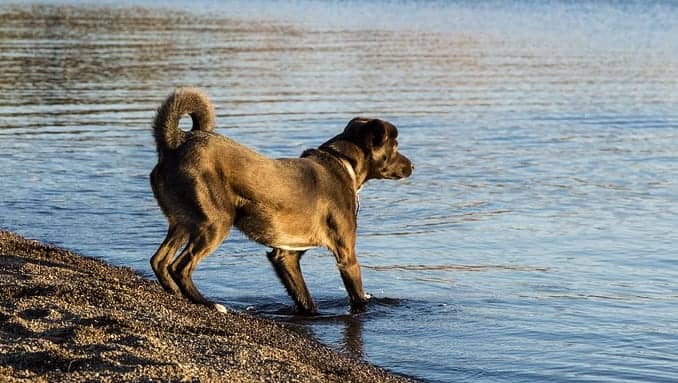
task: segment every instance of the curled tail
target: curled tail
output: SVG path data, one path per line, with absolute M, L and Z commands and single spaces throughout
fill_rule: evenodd
M 207 95 L 197 88 L 178 88 L 171 94 L 167 98 L 161 105 L 158 110 L 153 123 L 153 133 L 157 147 L 158 155 L 162 158 L 166 152 L 175 149 L 185 141 L 186 137 L 186 133 L 179 128 L 179 122 L 182 116 L 186 114 L 190 115 L 193 123 L 191 131 L 212 131 L 214 128 L 215 119 L 213 106 Z

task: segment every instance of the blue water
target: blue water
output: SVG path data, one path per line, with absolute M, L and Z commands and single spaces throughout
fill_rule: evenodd
M 164 237 L 166 223 L 151 194 L 147 176 L 157 160 L 149 128 L 156 107 L 175 85 L 203 86 L 216 105 L 218 131 L 272 157 L 296 156 L 339 132 L 356 115 L 384 118 L 400 127 L 400 149 L 417 164 L 413 177 L 400 181 L 370 181 L 361 193 L 358 250 L 366 290 L 375 297 L 366 314 L 350 315 L 333 257 L 325 250 L 310 251 L 301 262 L 309 287 L 321 310 L 321 317 L 307 321 L 288 314 L 291 302 L 275 277 L 261 247 L 236 232 L 198 268 L 194 279 L 205 294 L 231 307 L 305 326 L 316 339 L 390 370 L 426 381 L 521 382 L 678 382 L 678 86 L 678 5 L 673 2 L 594 1 L 318 2 L 208 2 L 180 0 L 161 6 L 141 1 L 107 6 L 56 2 L 0 6 L 0 226 L 152 275 L 148 260 Z

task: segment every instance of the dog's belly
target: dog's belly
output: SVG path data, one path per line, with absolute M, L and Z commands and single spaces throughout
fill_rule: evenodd
M 245 233 L 248 237 L 268 247 L 291 251 L 304 251 L 315 248 L 320 247 L 320 244 L 314 243 L 303 237 L 289 235 L 285 233 L 281 233 L 269 232 L 269 234 L 264 236 L 252 235 Z
M 270 245 L 270 247 L 290 251 L 304 251 L 312 249 L 317 247 L 319 246 L 300 246 L 280 245 Z
M 306 235 L 296 235 L 292 233 L 277 231 L 279 232 L 274 233 L 270 241 L 264 245 L 274 248 L 278 248 L 283 250 L 296 251 L 304 251 L 318 247 L 319 247 L 319 244 L 315 243 Z
M 254 211 L 250 211 L 245 215 L 240 215 L 234 225 L 249 238 L 265 246 L 275 248 L 292 251 L 303 251 L 322 246 L 313 224 L 310 223 L 308 217 L 297 217 L 291 214 L 269 214 L 266 208 Z

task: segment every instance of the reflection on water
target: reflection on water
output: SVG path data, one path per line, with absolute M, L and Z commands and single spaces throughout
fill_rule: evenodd
M 550 270 L 547 268 L 538 268 L 521 266 L 501 265 L 415 265 L 399 264 L 397 265 L 390 265 L 374 266 L 366 265 L 362 267 L 377 271 L 401 270 L 408 271 L 434 271 L 445 270 L 454 271 L 452 270 L 461 271 L 480 271 L 503 270 L 539 272 L 546 272 Z
M 164 236 L 166 225 L 150 191 L 147 176 L 157 160 L 149 126 L 156 107 L 175 85 L 203 86 L 216 105 L 218 131 L 272 157 L 296 156 L 339 132 L 350 118 L 359 115 L 382 117 L 398 125 L 401 150 L 417 164 L 417 172 L 406 181 L 372 181 L 361 193 L 358 248 L 366 289 L 375 297 L 366 313 L 350 313 L 334 260 L 325 250 L 310 251 L 303 259 L 304 274 L 322 313 L 318 318 L 298 318 L 290 313 L 290 302 L 266 261 L 264 249 L 235 232 L 195 273 L 197 284 L 210 296 L 226 305 L 301 325 L 320 340 L 389 369 L 431 381 L 678 381 L 677 251 L 678 183 L 678 9 L 669 2 L 373 2 L 187 2 L 178 0 L 163 8 L 140 0 L 125 6 L 61 5 L 0 5 L 0 226 L 150 274 L 148 260 Z

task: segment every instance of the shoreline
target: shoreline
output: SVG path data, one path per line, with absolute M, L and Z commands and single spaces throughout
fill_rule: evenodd
M 93 381 L 217 381 L 240 382 L 404 382 L 409 380 L 332 349 L 276 321 L 231 311 L 223 314 L 175 297 L 165 292 L 158 283 L 144 278 L 130 268 L 119 267 L 60 248 L 24 238 L 0 228 L 0 381 L 53 381 L 70 382 Z

